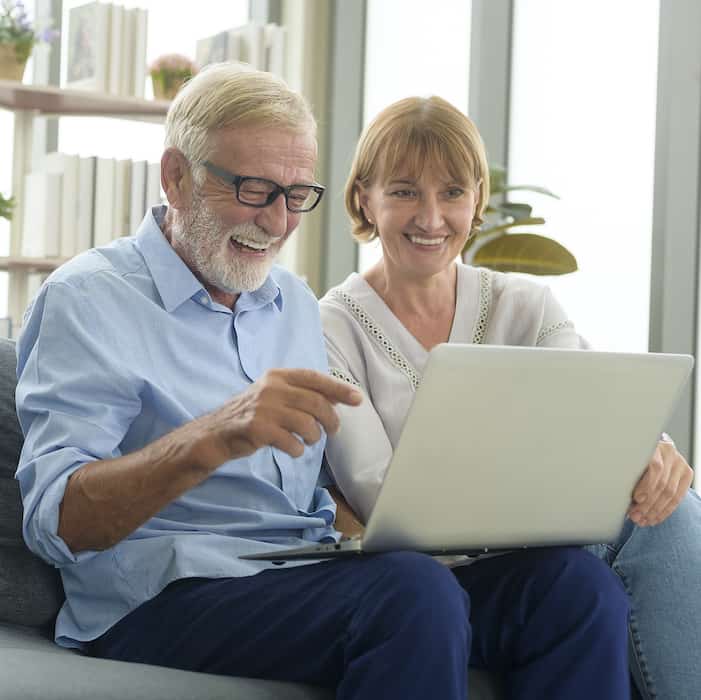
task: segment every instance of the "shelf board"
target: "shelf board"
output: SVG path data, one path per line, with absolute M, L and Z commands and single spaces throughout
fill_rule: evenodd
M 58 267 L 68 260 L 68 258 L 33 258 L 17 256 L 0 256 L 0 271 L 16 270 L 50 272 Z
M 97 116 L 162 121 L 166 114 L 170 103 L 168 101 L 148 100 L 132 97 L 123 97 L 86 90 L 72 90 L 49 86 L 37 86 L 27 85 L 14 81 L 0 80 L 0 107 L 13 111 L 22 110 L 37 110 L 41 115 Z

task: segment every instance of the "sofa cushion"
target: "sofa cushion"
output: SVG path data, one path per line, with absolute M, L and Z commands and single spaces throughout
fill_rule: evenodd
M 15 411 L 16 362 L 14 342 L 0 338 L 0 621 L 37 626 L 45 626 L 52 623 L 64 599 L 60 576 L 56 570 L 31 553 L 24 543 L 21 532 L 22 510 L 19 486 L 14 477 L 23 439 Z
M 206 700 L 333 700 L 334 692 L 306 685 L 221 676 L 177 670 L 149 665 L 110 661 L 86 657 L 76 652 L 60 648 L 33 631 L 0 624 L 0 652 L 4 668 L 12 669 L 11 673 L 0 674 L 0 697 L 16 700 L 151 700 L 166 698 L 170 700 L 189 700 L 193 698 Z M 471 669 L 469 675 L 469 700 L 498 700 L 503 697 L 501 688 L 494 678 L 482 671 Z

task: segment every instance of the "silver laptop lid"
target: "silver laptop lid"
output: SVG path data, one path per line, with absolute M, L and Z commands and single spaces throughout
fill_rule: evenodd
M 693 365 L 692 357 L 681 355 L 604 353 L 591 351 L 449 344 L 434 347 L 362 542 L 366 552 L 403 548 L 426 550 L 610 542 L 619 532 L 634 486 L 645 467 Z

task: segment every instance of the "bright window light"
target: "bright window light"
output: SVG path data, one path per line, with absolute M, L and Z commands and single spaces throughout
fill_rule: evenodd
M 574 274 L 546 279 L 581 333 L 599 350 L 647 351 L 648 345 L 659 7 L 659 0 L 516 0 L 515 9 L 509 162 L 509 180 L 514 184 L 542 184 L 562 197 L 558 202 L 540 195 L 518 195 L 521 201 L 529 200 L 536 214 L 546 217 L 547 225 L 538 228 L 573 251 L 581 269 Z
M 367 8 L 364 119 L 365 125 L 382 109 L 401 98 L 417 95 L 424 96 L 439 95 L 466 112 L 468 103 L 470 41 L 472 0 L 442 0 L 432 3 L 428 11 L 425 0 L 369 0 Z M 381 257 L 379 242 L 360 246 L 358 266 L 362 273 Z

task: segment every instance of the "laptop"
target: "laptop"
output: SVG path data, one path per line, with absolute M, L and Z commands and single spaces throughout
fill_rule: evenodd
M 250 554 L 240 557 L 281 562 L 300 559 L 321 559 L 397 550 L 411 550 L 434 554 L 479 554 L 519 548 L 614 542 L 620 531 L 637 481 L 643 473 L 694 365 L 689 355 L 621 353 L 444 343 L 433 348 L 375 505 L 361 539 Z

